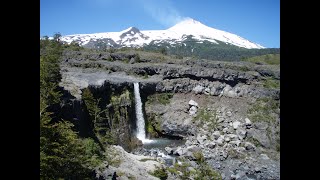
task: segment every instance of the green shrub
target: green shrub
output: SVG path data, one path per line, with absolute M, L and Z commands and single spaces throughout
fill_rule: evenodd
M 215 129 L 217 124 L 217 120 L 216 113 L 215 109 L 214 111 L 209 111 L 206 109 L 200 108 L 197 113 L 197 114 L 193 119 L 194 122 L 197 122 L 199 126 L 201 126 L 205 123 L 209 123 L 209 128 L 211 129 Z
M 147 114 L 146 123 L 145 122 L 146 129 L 149 134 L 150 135 L 152 136 L 150 137 L 157 137 L 159 136 L 157 132 L 161 132 L 161 126 L 159 122 L 158 117 L 155 113 L 150 113 L 152 114 Z
M 250 71 L 250 69 L 246 66 L 240 66 L 238 69 L 241 71 L 247 72 L 245 71 Z
M 177 175 L 178 173 L 177 169 L 173 167 L 168 167 L 167 170 L 172 174 Z
M 214 170 L 207 164 L 202 164 L 196 171 L 195 176 L 194 174 L 194 179 L 197 180 L 222 180 L 222 177 L 219 172 L 218 172 Z
M 264 64 L 275 65 L 279 65 L 280 63 L 280 54 L 265 54 L 267 55 L 256 56 L 248 58 L 245 58 L 244 61 L 253 62 L 251 63 L 260 64 Z
M 153 161 L 157 161 L 153 158 L 144 158 L 139 160 L 140 162 Z
M 112 48 L 109 48 L 107 51 L 107 52 L 112 53 L 116 52 L 116 49 Z
M 115 167 L 119 167 L 122 162 L 122 160 L 118 154 L 116 153 L 118 152 L 111 151 L 113 152 L 108 151 L 110 152 L 106 152 L 105 154 L 107 162 L 111 165 Z
M 108 58 L 106 60 L 111 62 L 115 60 L 110 56 L 108 56 Z
M 197 180 L 212 180 L 210 179 L 218 180 L 222 180 L 222 178 L 220 174 L 209 166 L 205 160 L 205 159 L 201 151 L 197 151 L 199 152 L 194 152 L 193 155 L 195 157 L 196 161 L 198 164 L 199 165 L 197 169 L 196 168 L 196 172 L 194 175 L 194 179 Z
M 250 118 L 253 122 L 257 122 L 261 121 L 269 123 L 273 123 L 275 122 L 275 118 L 273 115 L 273 113 L 278 113 L 278 108 L 280 108 L 280 102 L 275 100 L 271 98 L 260 98 L 262 99 L 258 99 L 248 110 L 248 114 Z
M 129 63 L 129 59 L 128 58 L 124 58 L 123 61 L 124 63 L 128 64 Z
M 280 87 L 280 80 L 274 79 L 270 77 L 266 78 L 263 82 L 263 86 L 266 88 L 273 89 L 279 89 Z
M 261 146 L 261 143 L 256 139 L 252 137 L 248 137 L 247 140 L 248 141 L 255 145 L 257 147 Z
M 167 55 L 167 49 L 164 47 L 163 46 L 160 50 L 160 53 L 164 55 Z
M 189 163 L 183 162 L 181 164 L 175 163 L 173 167 L 169 167 L 167 168 L 168 172 L 169 172 L 174 175 L 179 175 L 177 176 L 181 178 L 182 179 L 189 179 L 189 178 L 192 173 L 193 172 L 188 171 L 187 169 L 190 165 Z
M 145 72 L 143 76 L 143 79 L 147 79 L 149 77 L 147 72 Z
M 183 59 L 183 56 L 181 55 L 175 55 L 174 57 L 177 59 Z
M 135 59 L 134 57 L 135 61 L 136 62 L 138 63 L 141 62 L 140 55 L 139 54 L 135 54 Z
M 155 94 L 148 96 L 147 104 L 148 103 L 159 103 L 165 105 L 170 103 L 170 99 L 173 97 L 173 93 L 161 93 L 159 94 Z
M 162 168 L 158 167 L 154 172 L 150 173 L 152 175 L 161 179 L 162 180 L 166 180 L 168 176 L 167 171 L 166 173 L 166 169 L 161 167 Z

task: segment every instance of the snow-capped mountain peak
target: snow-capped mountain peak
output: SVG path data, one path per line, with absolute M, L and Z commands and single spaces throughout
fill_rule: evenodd
M 178 25 L 191 25 L 202 24 L 202 23 L 191 18 L 185 18 L 185 19 L 177 23 L 175 26 Z
M 131 47 L 129 46 L 139 47 L 150 44 L 151 42 L 155 43 L 166 42 L 173 44 L 180 43 L 186 39 L 186 36 L 191 35 L 195 39 L 200 42 L 207 41 L 217 44 L 221 41 L 225 43 L 233 45 L 250 49 L 253 48 L 257 48 L 259 49 L 264 47 L 258 44 L 249 41 L 237 35 L 227 32 L 206 26 L 200 22 L 195 20 L 191 18 L 186 18 L 175 25 L 171 27 L 166 30 L 147 30 L 141 31 L 135 27 L 130 27 L 126 29 L 119 32 L 93 33 L 95 34 L 82 34 L 63 36 L 62 40 L 69 43 L 73 41 L 78 41 L 82 45 L 91 45 L 100 40 L 108 40 L 109 45 L 120 47 Z
M 265 48 L 259 44 L 253 43 L 237 35 L 227 32 L 213 28 L 207 26 L 198 21 L 195 20 L 191 18 L 188 18 L 178 23 L 172 27 L 168 29 L 168 30 L 176 33 L 183 36 L 184 35 L 192 35 L 197 39 L 202 40 L 206 40 L 214 43 L 218 42 L 214 40 L 218 40 L 223 42 L 250 49 L 253 48 Z
M 134 27 L 131 27 L 127 29 L 120 32 L 121 33 L 120 37 L 121 39 L 125 37 L 126 36 L 132 36 L 136 34 L 141 33 L 140 30 Z
M 119 44 L 126 46 L 137 45 L 141 45 L 141 43 L 145 43 L 143 42 L 149 38 L 149 37 L 140 32 L 141 31 L 137 28 L 135 27 L 131 27 L 123 31 L 120 31 L 123 33 L 118 37 L 120 37 Z

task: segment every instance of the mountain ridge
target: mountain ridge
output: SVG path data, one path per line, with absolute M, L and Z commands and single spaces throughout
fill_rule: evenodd
M 194 39 L 200 42 L 208 41 L 215 44 L 219 44 L 219 41 L 228 44 L 248 49 L 261 49 L 266 48 L 258 44 L 250 41 L 246 39 L 235 34 L 213 28 L 205 25 L 200 22 L 195 20 L 191 18 L 188 18 L 165 30 L 140 30 L 136 27 L 130 27 L 126 29 L 119 32 L 109 32 L 86 34 L 80 34 L 68 35 L 62 36 L 61 40 L 70 43 L 73 41 L 77 42 L 83 46 L 87 46 L 93 44 L 97 41 L 104 42 L 106 46 L 113 47 L 142 47 L 148 45 L 152 42 L 160 43 L 167 42 L 170 44 L 175 44 L 182 43 L 185 39 L 186 36 L 193 36 Z

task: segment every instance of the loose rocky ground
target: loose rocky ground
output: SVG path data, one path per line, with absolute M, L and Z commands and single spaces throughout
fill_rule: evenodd
M 97 168 L 97 177 L 101 179 L 111 179 L 115 171 L 120 179 L 126 180 L 127 179 L 146 179 L 155 180 L 159 179 L 150 174 L 157 168 L 163 166 L 154 158 L 150 156 L 146 156 L 136 155 L 126 152 L 121 146 L 112 146 L 108 148 L 109 155 L 112 154 L 111 159 L 111 164 L 107 164 L 110 162 L 104 162 L 101 166 Z
M 156 114 L 156 120 L 162 132 L 177 136 L 183 136 L 186 140 L 185 145 L 172 148 L 166 148 L 168 153 L 178 155 L 192 161 L 194 152 L 201 151 L 209 164 L 220 172 L 225 179 L 280 179 L 280 155 L 276 148 L 280 145 L 276 143 L 279 134 L 273 133 L 279 130 L 279 123 L 280 119 L 276 119 L 276 124 L 270 124 L 258 121 L 252 122 L 248 116 L 248 110 L 255 106 L 255 98 L 241 98 L 219 97 L 207 95 L 200 95 L 195 93 L 183 94 L 178 93 L 173 96 L 169 104 L 165 105 L 156 103 L 146 103 L 146 114 Z

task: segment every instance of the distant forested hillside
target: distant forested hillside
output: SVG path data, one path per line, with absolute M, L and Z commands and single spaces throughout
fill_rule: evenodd
M 147 51 L 157 51 L 164 52 L 171 55 L 186 56 L 194 57 L 204 59 L 218 60 L 229 61 L 239 61 L 251 57 L 269 54 L 280 54 L 280 48 L 251 49 L 241 48 L 233 45 L 227 44 L 223 42 L 216 40 L 219 44 L 216 44 L 208 41 L 200 42 L 196 40 L 189 36 L 186 40 L 178 44 L 170 44 L 169 42 L 157 43 L 152 42 L 148 45 L 144 46 L 143 49 Z

